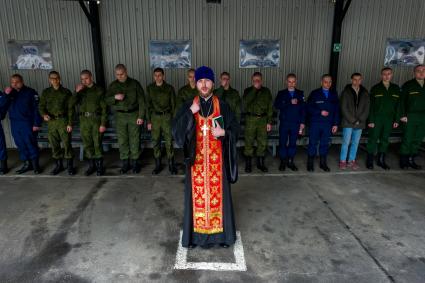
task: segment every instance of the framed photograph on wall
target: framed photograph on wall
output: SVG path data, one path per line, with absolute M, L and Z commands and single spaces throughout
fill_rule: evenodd
M 9 40 L 7 44 L 10 57 L 10 65 L 12 69 L 17 70 L 49 70 L 53 69 L 52 56 L 50 41 L 46 40 L 28 41 L 21 41 Z
M 279 40 L 240 40 L 239 59 L 239 68 L 260 68 L 275 67 L 279 67 L 280 63 L 280 44 Z
M 191 68 L 191 40 L 178 40 L 174 41 L 162 40 L 151 40 L 149 46 L 150 66 L 152 69 L 157 67 L 166 68 Z
M 419 64 L 424 64 L 425 50 L 425 39 L 413 39 L 411 40 L 407 39 L 403 40 L 395 39 L 388 39 L 386 46 L 384 66 L 415 66 Z

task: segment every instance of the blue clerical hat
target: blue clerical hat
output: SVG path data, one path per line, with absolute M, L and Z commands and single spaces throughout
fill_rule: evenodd
M 208 67 L 204 66 L 201 66 L 195 70 L 195 80 L 197 81 L 201 79 L 208 79 L 212 81 L 213 83 L 215 82 L 214 77 L 214 73 L 212 69 Z

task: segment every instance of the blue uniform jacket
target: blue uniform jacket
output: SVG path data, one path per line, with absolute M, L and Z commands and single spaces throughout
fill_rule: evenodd
M 42 123 L 42 118 L 39 113 L 38 106 L 38 94 L 34 89 L 24 86 L 20 91 L 13 90 L 9 95 L 3 94 L 0 99 L 0 109 L 4 109 L 9 111 L 9 119 L 15 121 L 28 122 L 35 126 L 40 127 Z
M 288 123 L 305 124 L 305 108 L 304 95 L 302 90 L 295 89 L 294 98 L 298 100 L 298 104 L 292 104 L 291 101 L 292 98 L 287 88 L 279 91 L 274 102 L 274 108 L 280 111 L 279 118 L 281 123 Z
M 329 94 L 327 99 L 323 92 L 322 87 L 311 92 L 308 98 L 307 103 L 307 110 L 308 116 L 310 123 L 327 123 L 333 126 L 339 125 L 340 121 L 340 115 L 338 94 L 334 90 L 329 90 Z M 329 115 L 325 117 L 320 114 L 322 110 L 328 111 Z

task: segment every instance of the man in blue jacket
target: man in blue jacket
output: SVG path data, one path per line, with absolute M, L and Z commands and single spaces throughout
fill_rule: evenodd
M 297 80 L 296 75 L 291 73 L 287 75 L 286 79 L 287 89 L 281 90 L 278 93 L 274 102 L 274 108 L 280 111 L 279 117 L 280 121 L 279 128 L 279 134 L 280 142 L 279 149 L 280 163 L 279 170 L 284 172 L 286 166 L 293 171 L 297 171 L 298 169 L 294 163 L 294 159 L 296 152 L 296 143 L 298 135 L 301 134 L 304 128 L 305 118 L 305 108 L 304 95 L 303 91 L 296 89 Z
M 4 103 L 5 97 L 4 92 L 3 94 L 0 90 L 0 175 L 4 175 L 8 172 L 7 159 L 7 151 L 5 137 L 1 121 L 5 118 L 6 114 L 6 108 Z
M 338 129 L 339 119 L 339 104 L 338 95 L 335 91 L 331 89 L 332 83 L 332 77 L 326 73 L 321 79 L 321 87 L 311 92 L 307 101 L 307 111 L 310 124 L 309 131 L 308 159 L 307 164 L 307 171 L 314 171 L 314 159 L 317 153 L 317 147 L 319 142 L 320 168 L 326 172 L 331 171 L 327 164 L 327 157 L 331 134 L 335 134 Z
M 22 167 L 15 172 L 21 174 L 33 169 L 35 174 L 40 174 L 39 157 L 39 150 L 37 140 L 37 134 L 41 127 L 42 119 L 38 111 L 38 95 L 35 90 L 24 85 L 24 82 L 22 76 L 18 74 L 11 75 L 10 83 L 10 87 L 7 87 L 2 102 L 9 111 L 9 118 L 11 122 L 11 132 L 19 151 L 20 159 L 25 162 Z

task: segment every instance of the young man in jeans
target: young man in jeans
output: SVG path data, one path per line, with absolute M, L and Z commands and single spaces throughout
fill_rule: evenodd
M 346 86 L 341 94 L 340 100 L 341 106 L 341 126 L 343 129 L 343 141 L 341 149 L 339 167 L 342 171 L 348 167 L 356 170 L 359 168 L 356 162 L 356 157 L 359 141 L 362 133 L 362 129 L 365 128 L 367 119 L 369 114 L 369 107 L 370 103 L 368 91 L 361 85 L 362 81 L 362 75 L 359 73 L 354 73 L 351 77 L 351 83 Z M 348 163 L 347 160 L 347 154 L 348 156 Z

